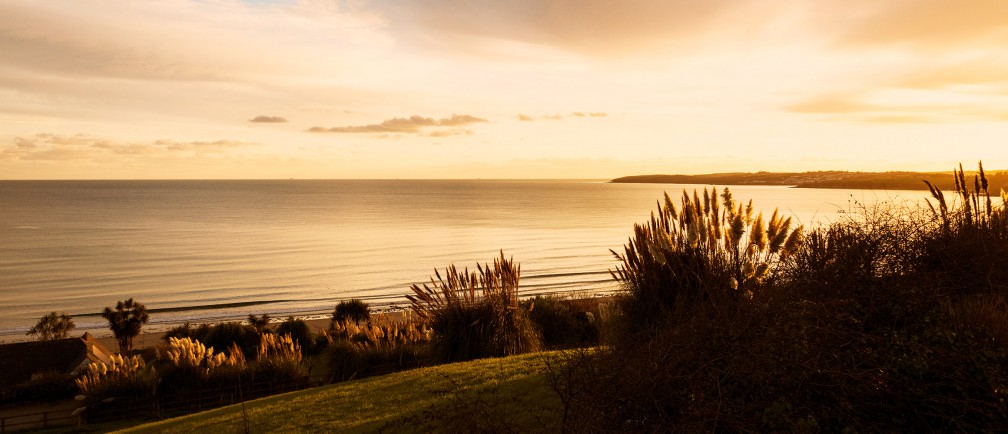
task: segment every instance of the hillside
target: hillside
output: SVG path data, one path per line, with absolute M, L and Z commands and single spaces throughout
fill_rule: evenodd
M 539 432 L 559 430 L 560 421 L 557 411 L 561 402 L 546 383 L 544 373 L 549 359 L 558 357 L 557 351 L 510 357 L 480 360 L 431 367 L 363 379 L 269 397 L 244 403 L 248 426 L 252 432 L 405 432 L 476 432 L 485 430 L 491 422 L 497 429 L 509 424 L 514 432 Z M 129 428 L 122 433 L 188 432 L 241 433 L 246 425 L 240 404 Z

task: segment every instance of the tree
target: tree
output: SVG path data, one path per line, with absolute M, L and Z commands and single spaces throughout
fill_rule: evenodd
M 149 321 L 149 316 L 144 305 L 130 298 L 126 300 L 117 302 L 115 309 L 107 307 L 105 308 L 101 316 L 109 322 L 109 327 L 118 342 L 121 354 L 129 354 L 133 349 L 133 338 L 140 334 L 143 325 Z
M 341 301 L 336 305 L 331 318 L 332 324 L 348 320 L 353 321 L 358 325 L 362 322 L 370 321 L 370 309 L 367 303 L 358 299 L 351 299 L 347 301 Z
M 249 314 L 248 321 L 251 326 L 255 328 L 257 334 L 261 335 L 267 328 L 271 319 L 268 314 L 264 313 L 259 317 L 253 314 Z
M 76 326 L 72 320 L 71 316 L 64 312 L 58 313 L 54 311 L 40 318 L 37 324 L 29 330 L 26 334 L 31 336 L 35 336 L 39 341 L 47 341 L 67 338 L 68 333 Z
M 307 353 L 310 347 L 312 335 L 310 326 L 303 319 L 296 319 L 290 315 L 286 320 L 282 322 L 277 326 L 275 334 L 281 337 L 285 335 L 290 335 L 291 339 L 295 341 L 301 348 L 303 353 Z

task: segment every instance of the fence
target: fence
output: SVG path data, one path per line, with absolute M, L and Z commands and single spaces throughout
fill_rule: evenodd
M 74 425 L 80 423 L 80 416 L 73 414 L 73 410 L 52 410 L 50 411 L 12 415 L 4 416 L 0 416 L 0 433 L 5 433 L 17 430 L 32 429 L 40 429 L 59 426 Z
M 216 388 L 199 388 L 181 397 L 120 397 L 97 399 L 92 402 L 79 402 L 80 405 L 45 411 L 16 414 L 0 415 L 0 433 L 32 429 L 41 429 L 53 427 L 134 419 L 162 419 L 229 405 L 276 394 L 299 390 L 321 383 L 328 379 L 318 376 L 306 377 L 287 382 L 261 382 Z M 86 407 L 82 412 L 79 407 Z

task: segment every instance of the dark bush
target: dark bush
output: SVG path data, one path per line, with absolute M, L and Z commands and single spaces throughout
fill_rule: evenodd
M 544 346 L 552 348 L 562 348 L 583 345 L 598 345 L 600 336 L 597 303 L 588 303 L 584 300 L 567 299 L 557 296 L 538 296 L 521 302 L 522 307 L 529 312 L 529 317 L 541 331 Z
M 332 323 L 347 321 L 352 321 L 356 324 L 370 321 L 371 315 L 369 305 L 364 301 L 357 299 L 352 299 L 339 302 L 336 306 L 332 315 Z
M 429 321 L 436 336 L 434 351 L 439 359 L 446 362 L 470 360 L 477 358 L 511 355 L 540 350 L 541 346 L 541 337 L 535 324 L 529 319 L 528 312 L 520 307 L 517 295 L 520 267 L 504 257 L 502 252 L 500 257 L 494 260 L 493 269 L 488 265 L 477 265 L 477 272 L 459 271 L 452 265 L 446 269 L 444 278 L 436 271 L 437 280 L 431 278 L 431 286 L 412 285 L 413 294 L 407 296 L 411 301 L 414 312 L 423 319 Z
M 309 325 L 304 320 L 296 319 L 292 315 L 279 324 L 276 329 L 275 334 L 281 336 L 290 335 L 294 342 L 301 348 L 302 354 L 307 354 L 312 347 L 312 334 Z
M 225 322 L 211 326 L 201 341 L 208 347 L 212 347 L 218 352 L 222 352 L 232 347 L 232 345 L 237 345 L 246 357 L 251 357 L 255 354 L 259 341 L 259 336 L 254 326 L 240 323 L 241 322 Z
M 22 384 L 6 388 L 0 390 L 0 405 L 13 404 L 23 404 L 35 402 L 48 402 L 73 398 L 78 393 L 78 389 L 74 382 L 74 378 L 66 375 L 51 375 Z
M 554 371 L 552 378 L 568 378 L 565 387 L 555 387 L 565 401 L 567 428 L 586 432 L 747 431 L 786 432 L 971 432 L 999 430 L 1008 425 L 1008 321 L 1005 312 L 1005 254 L 1008 249 L 1003 205 L 988 207 L 982 171 L 970 186 L 960 169 L 956 181 L 960 201 L 948 204 L 937 191 L 932 215 L 885 206 L 864 210 L 828 227 L 812 231 L 800 247 L 767 266 L 770 273 L 744 296 L 710 296 L 709 285 L 675 273 L 682 271 L 705 272 L 705 266 L 679 266 L 660 239 L 637 236 L 623 259 L 626 270 L 634 270 L 627 288 L 626 328 L 591 356 Z M 633 308 L 639 301 L 673 302 L 679 307 L 650 310 Z M 657 296 L 667 284 L 670 292 L 686 294 L 663 300 Z M 635 301 L 641 287 L 648 288 L 644 298 Z M 649 227 L 664 229 L 660 220 Z M 752 239 L 753 224 L 745 237 Z

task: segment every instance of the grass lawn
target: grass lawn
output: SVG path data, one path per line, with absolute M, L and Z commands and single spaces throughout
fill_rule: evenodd
M 545 352 L 512 357 L 479 360 L 420 369 L 363 379 L 269 397 L 248 402 L 243 406 L 235 405 L 129 428 L 119 432 L 207 432 L 217 434 L 245 431 L 247 425 L 248 432 L 452 432 L 456 433 L 486 431 L 536 432 L 559 431 L 560 419 L 560 400 L 547 384 L 545 373 L 548 359 L 557 360 L 558 352 Z

